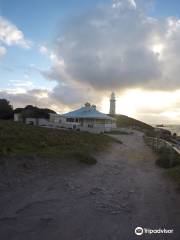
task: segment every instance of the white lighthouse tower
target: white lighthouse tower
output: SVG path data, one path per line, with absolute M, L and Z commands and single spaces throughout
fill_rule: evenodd
M 110 102 L 110 110 L 109 114 L 111 115 L 115 115 L 116 111 L 116 104 L 115 93 L 113 92 L 111 93 Z

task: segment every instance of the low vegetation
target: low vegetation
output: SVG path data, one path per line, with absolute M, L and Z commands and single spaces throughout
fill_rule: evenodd
M 79 158 L 79 161 L 89 163 L 94 163 L 96 162 L 92 156 L 92 154 L 98 151 L 105 149 L 113 140 L 109 137 L 103 134 L 93 134 L 82 132 L 77 132 L 65 130 L 52 129 L 36 127 L 10 121 L 6 121 L 0 120 L 0 157 L 32 156 L 49 157 L 55 157 L 74 156 L 75 158 Z
M 180 190 L 180 155 L 170 149 L 166 147 L 162 147 L 158 152 L 158 159 L 156 160 L 156 164 L 159 166 L 164 168 L 167 169 L 167 174 L 175 183 L 178 187 L 178 190 Z
M 176 152 L 169 148 L 165 147 L 161 147 L 158 151 L 158 159 L 156 160 L 156 164 L 161 167 L 166 168 L 170 168 L 174 167 L 178 165 L 180 165 L 180 158 L 179 154 L 176 153 Z
M 178 166 L 168 169 L 167 172 L 168 176 L 175 182 L 177 186 L 179 191 L 180 191 L 180 167 L 178 164 Z
M 143 122 L 127 116 L 123 115 L 116 115 L 114 116 L 113 116 L 116 120 L 117 127 L 131 127 L 143 130 L 153 130 L 153 127 Z
M 125 130 L 113 130 L 109 132 L 108 133 L 108 134 L 119 135 L 129 135 L 133 134 L 133 132 L 129 132 Z
M 9 119 L 13 119 L 13 108 L 9 101 L 5 99 L 0 99 L 0 119 L 4 119 L 5 120 Z

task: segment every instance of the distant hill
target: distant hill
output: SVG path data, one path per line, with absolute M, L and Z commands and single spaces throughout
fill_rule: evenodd
M 132 127 L 139 128 L 143 130 L 153 130 L 154 128 L 150 125 L 143 122 L 130 117 L 123 115 L 118 114 L 120 115 L 115 114 L 117 115 L 113 116 L 117 121 L 117 123 L 116 121 L 117 127 Z
M 171 141 L 171 132 L 165 129 L 159 128 L 155 128 L 152 126 L 148 124 L 130 117 L 123 115 L 114 115 L 116 116 L 112 116 L 117 120 L 116 125 L 117 123 L 117 127 L 130 127 L 143 131 L 147 136 L 152 137 L 158 137 L 164 139 L 168 141 Z

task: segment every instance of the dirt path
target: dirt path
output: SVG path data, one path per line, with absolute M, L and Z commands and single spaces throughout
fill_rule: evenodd
M 156 157 L 151 150 L 144 144 L 141 133 L 136 132 L 132 135 L 127 135 L 115 136 L 122 140 L 124 144 L 115 144 L 105 153 L 98 156 L 98 164 L 93 166 L 79 165 L 71 162 L 54 166 L 45 165 L 41 163 L 37 166 L 32 164 L 31 169 L 27 169 L 27 173 L 17 172 L 16 167 L 12 166 L 10 171 L 5 168 L 1 168 L 0 203 L 0 239 L 5 240 L 116 240 L 151 239 L 180 239 L 180 195 L 176 193 L 170 182 L 163 175 L 164 171 L 156 167 L 154 163 Z M 174 229 L 174 234 L 144 235 L 139 237 L 134 234 L 134 229 L 138 226 L 154 229 L 165 228 L 170 229 Z M 6 175 L 12 180 L 7 182 Z

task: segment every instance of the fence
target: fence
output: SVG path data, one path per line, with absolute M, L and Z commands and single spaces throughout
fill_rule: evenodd
M 162 147 L 168 148 L 172 150 L 172 151 L 178 153 L 176 154 L 180 154 L 180 150 L 171 143 L 163 139 L 150 137 L 145 136 L 143 137 L 145 142 L 148 146 L 150 146 L 155 152 L 159 152 L 157 151 Z

